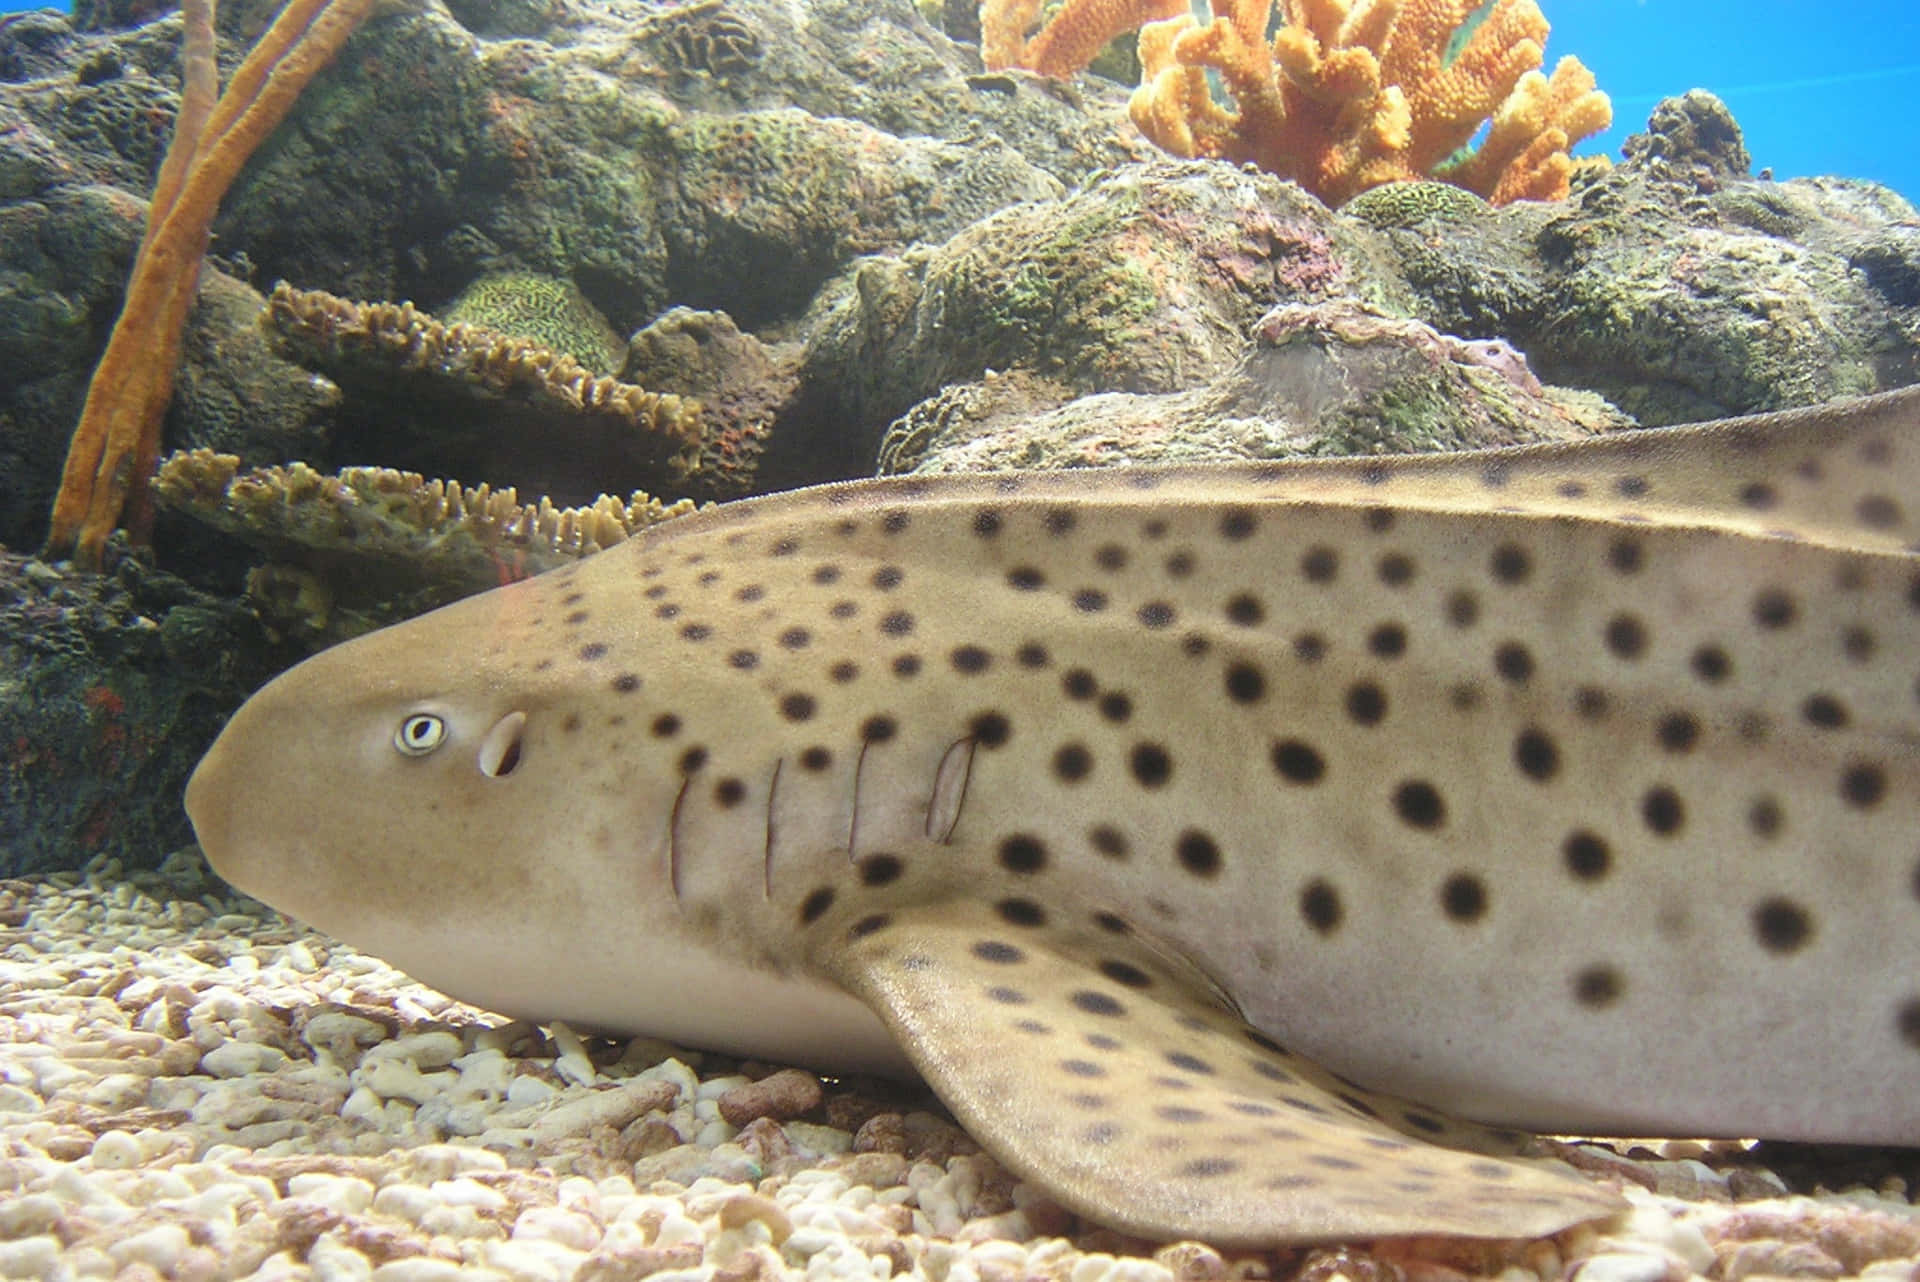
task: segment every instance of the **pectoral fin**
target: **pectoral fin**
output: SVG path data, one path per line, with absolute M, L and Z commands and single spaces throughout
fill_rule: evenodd
M 1002 1162 L 1075 1211 L 1151 1239 L 1193 1237 L 1228 1246 L 1258 1246 L 1405 1235 L 1536 1236 L 1618 1211 L 1624 1202 L 1602 1185 L 1538 1164 L 1442 1148 L 1397 1129 L 1478 1132 L 1345 1086 L 1249 1027 L 1178 964 L 1132 937 L 1076 936 L 975 903 L 942 903 L 868 919 L 818 960 L 887 1021 L 920 1072 L 967 1129 Z

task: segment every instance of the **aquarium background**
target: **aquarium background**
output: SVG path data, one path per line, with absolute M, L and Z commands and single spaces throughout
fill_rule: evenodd
M 1920 200 L 1920 146 L 1915 145 L 1908 106 L 1920 96 L 1920 7 L 1907 0 L 1874 0 L 1834 8 L 1826 19 L 1806 0 L 1541 0 L 1552 28 L 1547 61 L 1576 54 L 1594 73 L 1614 104 L 1615 126 L 1576 150 L 1617 155 L 1623 138 L 1641 129 L 1659 99 L 1696 87 L 1709 89 L 1726 102 L 1743 129 L 1756 171 L 1770 168 L 1776 178 L 1829 174 L 1876 180 Z M 24 0 L 0 0 L 0 13 L 40 7 Z
M 1659 99 L 1694 87 L 1709 89 L 1724 100 L 1741 126 L 1757 173 L 1769 167 L 1778 178 L 1828 174 L 1877 180 L 1920 200 L 1920 151 L 1907 124 L 1910 104 L 1920 92 L 1920 10 L 1908 0 L 1876 0 L 1826 10 L 1799 0 L 1541 0 L 1552 27 L 1547 60 L 1574 53 L 1593 71 L 1614 105 L 1614 128 L 1575 149 L 1615 154 L 1626 135 L 1641 129 Z

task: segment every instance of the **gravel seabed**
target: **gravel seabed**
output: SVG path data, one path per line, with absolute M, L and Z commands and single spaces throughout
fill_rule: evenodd
M 1682 1282 L 1695 1273 L 1716 1279 L 1872 1277 L 1877 1282 L 1920 1282 L 1920 1216 L 1900 1181 L 1799 1197 L 1731 1146 L 1566 1150 L 1578 1164 L 1621 1185 L 1633 1208 L 1613 1221 L 1526 1243 L 1411 1241 L 1253 1255 L 1134 1241 L 1079 1221 L 1000 1170 L 919 1092 L 700 1055 L 644 1039 L 616 1042 L 509 1021 L 463 1005 L 221 886 L 189 850 L 157 873 L 123 877 L 117 867 L 0 884 L 0 1277 L 198 1282 L 240 1278 L 371 1282 L 858 1279 L 911 1275 L 941 1282 L 1168 1282 L 1172 1279 L 1272 1278 L 1322 1282 L 1552 1282 Z

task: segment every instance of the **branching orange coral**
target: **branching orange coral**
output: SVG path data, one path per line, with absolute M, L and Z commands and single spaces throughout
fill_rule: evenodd
M 984 64 L 992 71 L 1017 66 L 1058 78 L 1066 78 L 1085 68 L 1108 42 L 1149 22 L 1168 19 L 1188 12 L 1188 0 L 1068 0 L 1030 41 L 1025 34 L 1039 19 L 1044 0 L 982 0 L 980 12 Z
M 152 520 L 148 484 L 159 453 L 161 429 L 213 215 L 247 159 L 283 119 L 305 86 L 333 57 L 377 0 L 291 0 L 235 72 L 224 94 L 215 101 L 214 0 L 183 0 L 183 101 L 150 203 L 147 229 L 134 264 L 121 312 L 91 383 L 72 441 L 50 521 L 48 555 L 71 555 L 83 566 L 98 568 L 107 538 L 124 514 L 138 537 Z
M 1144 134 L 1173 154 L 1248 162 L 1301 183 L 1332 205 L 1387 181 L 1441 178 L 1498 202 L 1565 197 L 1572 168 L 1570 145 L 1611 124 L 1611 104 L 1576 58 L 1562 58 L 1550 78 L 1539 71 L 1549 24 L 1532 0 L 1214 0 L 1212 19 L 1202 25 L 1186 13 L 1142 26 L 1139 44 L 1144 80 L 1131 101 L 1131 117 Z M 1232 110 L 1213 99 L 1205 77 L 1216 71 L 1233 102 Z M 1472 154 L 1458 155 L 1491 118 L 1488 136 Z M 1280 25 L 1269 40 L 1277 3 Z

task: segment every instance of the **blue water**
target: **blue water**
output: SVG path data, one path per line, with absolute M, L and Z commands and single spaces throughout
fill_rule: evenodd
M 1858 0 L 1836 5 L 1804 0 L 1539 0 L 1553 28 L 1547 49 L 1549 63 L 1571 52 L 1591 68 L 1614 103 L 1615 128 L 1582 148 L 1617 154 L 1622 138 L 1641 128 L 1658 99 L 1699 86 L 1726 100 L 1743 131 L 1756 171 L 1769 167 L 1778 178 L 1826 174 L 1875 179 L 1920 202 L 1920 140 L 1915 139 L 1914 104 L 1920 100 L 1920 8 L 1910 0 Z
M 1857 0 L 1827 5 L 1811 0 L 1540 0 L 1554 31 L 1548 45 L 1549 62 L 1571 52 L 1591 67 L 1614 102 L 1616 127 L 1580 150 L 1617 153 L 1622 138 L 1642 128 L 1653 105 L 1663 97 L 1697 87 L 1712 90 L 1730 105 L 1745 134 L 1757 170 L 1770 167 L 1776 177 L 1834 174 L 1878 180 L 1920 202 L 1920 146 L 1913 119 L 1920 96 L 1920 7 L 1911 0 Z M 0 0 L 0 12 L 34 6 L 22 0 Z

